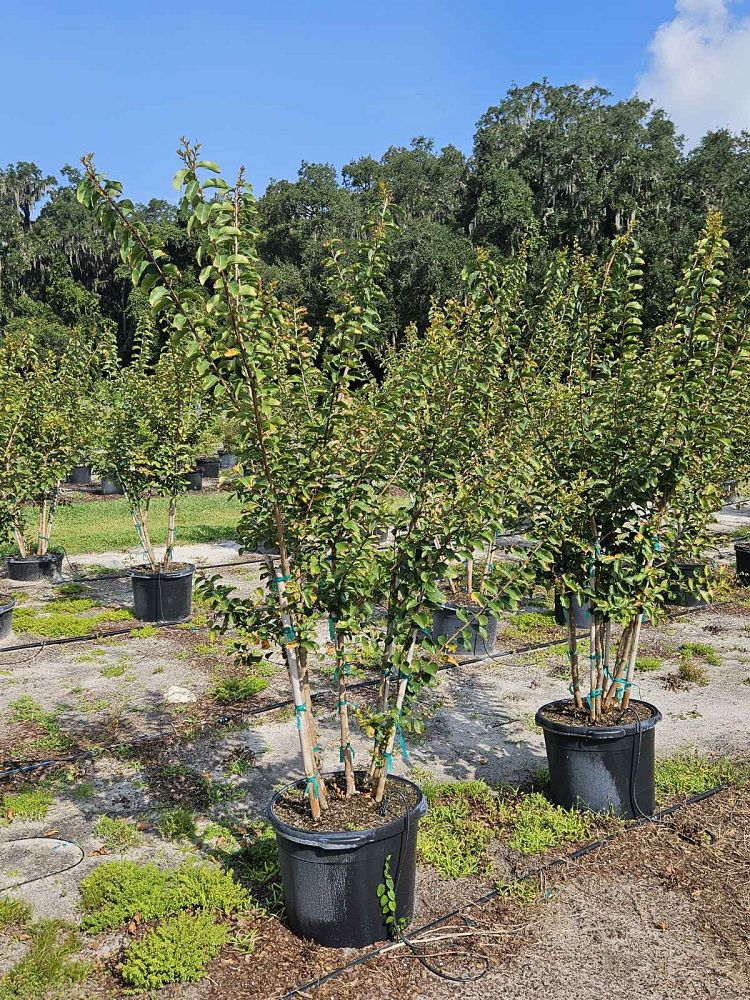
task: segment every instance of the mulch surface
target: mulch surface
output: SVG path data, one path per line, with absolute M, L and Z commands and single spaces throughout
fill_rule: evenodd
M 513 984 L 512 966 L 520 953 L 534 954 L 535 945 L 542 942 L 545 901 L 571 882 L 594 897 L 604 875 L 610 884 L 625 884 L 650 899 L 661 891 L 683 895 L 694 909 L 694 942 L 698 954 L 710 949 L 737 992 L 726 996 L 750 996 L 750 905 L 748 901 L 748 876 L 750 872 L 750 790 L 728 789 L 703 802 L 688 807 L 668 819 L 628 831 L 578 861 L 565 863 L 544 873 L 537 902 L 523 905 L 505 897 L 495 897 L 481 905 L 467 907 L 423 936 L 442 939 L 419 950 L 439 954 L 433 961 L 449 975 L 470 977 L 480 971 L 481 955 L 488 963 L 487 975 L 473 982 L 449 983 L 429 973 L 404 946 L 394 946 L 321 986 L 307 989 L 298 995 L 323 1000 L 378 1000 L 382 998 L 479 998 L 500 996 Z M 297 939 L 276 919 L 257 920 L 258 947 L 254 955 L 245 959 L 227 952 L 210 966 L 207 978 L 192 995 L 214 999 L 239 997 L 277 998 L 367 953 L 327 949 Z M 714 995 L 702 988 L 701 977 L 710 974 L 693 960 L 685 969 L 685 997 Z M 594 985 L 600 996 L 629 997 L 631 983 L 603 981 L 601 975 Z M 596 915 L 605 927 L 611 915 L 603 907 Z M 668 917 L 656 931 L 669 933 Z M 577 966 L 585 965 L 585 953 L 576 957 Z M 591 945 L 600 950 L 609 946 L 601 941 Z M 571 996 L 581 995 L 571 983 Z M 644 956 L 633 955 L 636 965 Z M 418 941 L 417 927 L 410 930 Z

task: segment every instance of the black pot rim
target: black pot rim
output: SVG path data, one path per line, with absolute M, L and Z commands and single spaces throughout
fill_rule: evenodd
M 295 827 L 283 821 L 276 815 L 274 807 L 279 798 L 292 788 L 304 786 L 304 779 L 300 779 L 289 784 L 275 793 L 266 806 L 266 817 L 276 832 L 291 842 L 328 851 L 338 851 L 355 849 L 364 845 L 387 839 L 400 833 L 404 829 L 406 813 L 382 826 L 363 830 L 349 831 L 316 831 Z M 408 810 L 411 819 L 418 820 L 427 813 L 427 801 L 422 789 L 408 778 L 390 774 L 387 779 L 408 786 L 418 793 L 417 803 Z M 334 777 L 335 772 L 325 776 Z
M 8 611 L 12 611 L 16 604 L 16 599 L 14 596 L 6 594 L 0 594 L 0 615 L 7 613 Z
M 578 726 L 560 722 L 546 718 L 542 713 L 547 709 L 570 704 L 571 699 L 559 699 L 541 706 L 536 712 L 535 719 L 536 724 L 544 730 L 594 741 L 602 741 L 618 739 L 654 728 L 663 718 L 662 713 L 651 703 L 638 699 L 632 699 L 631 704 L 643 705 L 651 710 L 652 714 L 651 718 L 637 722 L 624 723 L 618 726 L 608 727 L 586 726 Z
M 205 464 L 215 464 L 219 459 L 220 455 L 218 453 L 212 456 L 211 455 L 198 457 L 196 460 L 196 465 Z
M 450 601 L 446 601 L 442 604 L 437 606 L 436 610 L 441 611 L 447 611 L 454 612 L 460 610 L 465 612 L 476 619 L 479 614 L 485 614 L 489 617 L 496 616 L 494 612 L 481 606 L 476 604 L 468 605 L 460 604 Z M 470 620 L 465 625 L 470 625 L 477 623 Z
M 741 541 L 739 542 L 735 542 L 733 546 L 735 552 L 740 551 L 750 551 L 750 541 Z
M 30 564 L 37 563 L 41 564 L 55 560 L 61 561 L 64 553 L 56 551 L 51 551 L 43 555 L 34 554 L 26 556 L 12 555 L 7 557 L 8 563 L 21 564 Z
M 130 576 L 134 579 L 154 579 L 158 578 L 171 579 L 178 579 L 186 576 L 191 575 L 195 572 L 195 564 L 187 564 L 182 570 L 164 571 L 160 569 L 155 571 L 144 566 L 137 566 L 130 569 Z

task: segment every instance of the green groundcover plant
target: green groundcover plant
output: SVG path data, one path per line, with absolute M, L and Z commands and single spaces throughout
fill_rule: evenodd
M 509 323 L 499 329 L 494 315 L 470 293 L 462 303 L 435 304 L 427 332 L 406 331 L 395 346 L 383 335 L 380 310 L 394 218 L 387 191 L 372 209 L 359 239 L 331 243 L 327 262 L 329 309 L 325 324 L 312 328 L 303 307 L 284 302 L 260 275 L 255 201 L 241 171 L 233 186 L 187 142 L 175 183 L 181 194 L 180 211 L 199 246 L 200 290 L 188 286 L 162 248 L 138 221 L 119 184 L 98 175 L 89 157 L 79 195 L 119 245 L 135 284 L 147 295 L 159 322 L 194 365 L 214 406 L 231 422 L 239 467 L 230 484 L 243 509 L 237 534 L 246 546 L 259 537 L 271 540 L 261 591 L 246 598 L 212 580 L 204 586 L 228 627 L 241 635 L 239 658 L 249 662 L 280 646 L 286 658 L 310 808 L 316 819 L 329 803 L 310 695 L 310 662 L 326 650 L 334 656 L 340 730 L 339 754 L 349 796 L 355 791 L 350 726 L 356 717 L 371 737 L 370 795 L 381 801 L 395 748 L 403 748 L 404 731 L 421 728 L 412 708 L 421 688 L 431 682 L 453 637 L 432 638 L 432 611 L 445 602 L 445 588 L 460 575 L 479 630 L 486 634 L 487 613 L 516 603 L 535 576 L 532 558 L 506 563 L 494 557 L 494 538 L 528 505 L 534 467 L 524 413 L 503 370 L 515 331 Z M 374 712 L 353 706 L 348 689 L 351 654 L 371 628 L 375 604 L 387 607 L 379 645 L 380 691 Z M 504 305 L 509 317 L 521 287 L 509 283 Z M 393 544 L 379 545 L 385 527 Z

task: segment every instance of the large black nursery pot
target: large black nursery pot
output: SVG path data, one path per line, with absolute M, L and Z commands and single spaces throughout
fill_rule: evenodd
M 199 470 L 195 470 L 185 474 L 185 478 L 187 485 L 187 489 L 190 491 L 201 491 L 203 484 L 203 473 Z
M 623 818 L 637 818 L 653 814 L 655 807 L 655 726 L 663 718 L 657 708 L 649 703 L 631 699 L 630 706 L 643 706 L 651 712 L 650 718 L 639 720 L 634 712 L 624 711 L 620 722 L 615 727 L 573 725 L 546 717 L 545 712 L 570 705 L 570 700 L 549 703 L 538 710 L 534 721 L 543 729 L 550 777 L 550 796 L 553 802 L 566 809 L 579 808 L 601 813 L 611 812 Z
M 498 618 L 489 612 L 483 612 L 476 608 L 460 608 L 467 616 L 467 622 L 458 617 L 459 606 L 451 602 L 447 602 L 433 612 L 432 638 L 436 641 L 441 637 L 453 640 L 456 645 L 456 654 L 463 655 L 488 656 L 494 651 L 498 629 Z M 480 634 L 477 618 L 480 614 L 486 614 L 488 619 L 484 627 L 487 633 L 486 639 Z
M 218 478 L 220 467 L 220 458 L 216 456 L 199 458 L 196 463 L 197 468 L 202 474 L 204 478 Z
M 102 495 L 118 495 L 122 493 L 121 485 L 115 481 L 104 478 L 101 481 L 100 491 Z
M 678 581 L 673 586 L 670 592 L 667 603 L 683 607 L 704 607 L 707 603 L 699 594 L 692 592 L 688 589 L 688 581 L 705 570 L 705 563 L 694 561 L 680 563 L 677 568 L 678 576 L 686 583 L 682 587 Z
M 0 639 L 7 637 L 10 633 L 12 629 L 12 615 L 16 602 L 14 597 L 0 594 Z
M 225 471 L 230 469 L 236 465 L 238 461 L 237 455 L 230 452 L 220 452 L 219 457 L 219 469 Z
M 70 484 L 88 486 L 91 482 L 91 468 L 86 465 L 79 465 L 74 467 L 66 478 L 66 483 Z
M 55 580 L 61 576 L 62 568 L 63 552 L 50 552 L 44 555 L 16 556 L 10 556 L 7 561 L 8 577 L 18 582 L 35 582 L 45 579 Z
M 736 565 L 736 577 L 738 582 L 747 585 L 750 581 L 750 542 L 739 542 L 734 545 Z
M 567 621 L 567 615 L 572 612 L 577 630 L 588 629 L 591 623 L 590 605 L 590 601 L 586 601 L 582 604 L 576 594 L 570 594 L 570 607 L 568 608 L 563 605 L 561 595 L 555 593 L 554 613 L 556 623 L 561 626 L 566 625 Z
M 131 572 L 135 616 L 139 621 L 172 623 L 189 620 L 192 610 L 192 586 L 195 567 L 193 564 L 174 564 L 174 568 L 166 571 L 154 571 L 148 566 L 137 566 Z
M 398 794 L 397 787 L 410 789 L 416 796 L 416 802 L 400 817 L 380 827 L 357 831 L 321 832 L 293 827 L 276 816 L 275 804 L 287 789 L 275 793 L 267 808 L 267 816 L 276 834 L 287 921 L 294 934 L 328 947 L 362 948 L 387 939 L 389 932 L 377 893 L 378 886 L 383 883 L 386 858 L 390 857 L 389 865 L 396 896 L 396 921 L 408 924 L 413 915 L 415 891 L 417 832 L 419 821 L 427 812 L 427 803 L 422 790 L 408 779 L 389 775 L 386 794 Z

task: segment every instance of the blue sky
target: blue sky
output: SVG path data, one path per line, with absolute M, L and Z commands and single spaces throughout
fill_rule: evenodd
M 171 196 L 170 179 L 177 166 L 174 150 L 181 133 L 203 142 L 205 154 L 231 172 L 242 162 L 259 192 L 271 177 L 294 177 L 301 159 L 341 164 L 361 154 L 380 155 L 389 144 L 407 144 L 412 136 L 425 134 L 469 152 L 476 119 L 510 86 L 547 75 L 553 82 L 599 83 L 624 98 L 642 81 L 678 104 L 686 82 L 675 77 L 672 54 L 693 38 L 696 16 L 707 46 L 736 40 L 748 4 L 725 0 L 503 0 L 340 2 L 239 2 L 218 7 L 192 0 L 112 4 L 0 0 L 3 52 L 0 68 L 0 164 L 28 158 L 51 172 L 93 150 L 102 170 L 123 180 L 130 197 Z M 665 43 L 655 55 L 649 48 L 657 37 Z M 744 103 L 738 111 L 740 125 L 748 109 Z M 750 65 L 742 49 L 736 62 Z M 696 103 L 685 99 L 686 116 Z

